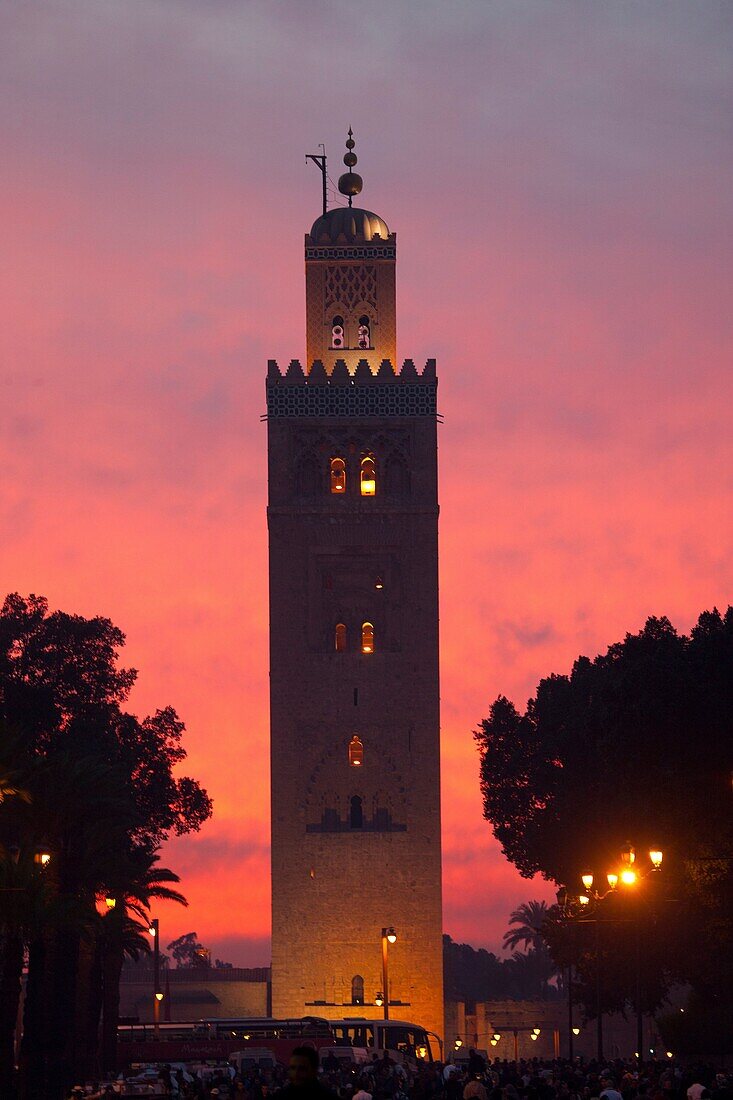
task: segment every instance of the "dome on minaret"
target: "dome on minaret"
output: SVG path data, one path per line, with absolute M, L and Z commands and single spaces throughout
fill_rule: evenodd
M 311 229 L 310 236 L 312 244 L 346 244 L 371 242 L 375 238 L 386 241 L 390 234 L 387 225 L 378 215 L 366 210 L 352 207 L 353 198 L 361 193 L 363 186 L 363 178 L 354 171 L 358 159 L 354 151 L 355 143 L 352 131 L 350 127 L 346 143 L 347 153 L 342 157 L 348 171 L 339 177 L 338 188 L 341 194 L 348 197 L 348 207 L 337 207 L 329 211 L 325 210 L 326 201 L 325 182 L 325 154 L 323 159 L 324 163 L 324 214 L 316 220 Z
M 386 241 L 390 234 L 389 228 L 382 218 L 370 211 L 351 207 L 337 207 L 330 210 L 315 221 L 310 231 L 311 241 L 316 244 L 361 243 L 372 241 L 376 237 Z

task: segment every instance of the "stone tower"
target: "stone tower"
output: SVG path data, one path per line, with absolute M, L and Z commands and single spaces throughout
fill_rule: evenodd
M 271 360 L 266 381 L 269 475 L 272 845 L 272 1006 L 273 1016 L 382 1017 L 376 998 L 382 987 L 381 929 L 393 925 L 398 939 L 389 950 L 389 1015 L 443 1033 L 439 716 L 436 377 L 433 359 L 419 375 L 411 359 L 396 368 L 395 237 L 381 218 L 350 203 L 361 187 L 350 133 L 340 187 L 350 205 L 325 212 L 306 235 L 307 368 L 293 360 L 284 373 Z

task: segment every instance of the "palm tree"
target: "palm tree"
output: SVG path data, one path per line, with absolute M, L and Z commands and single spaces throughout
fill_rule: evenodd
M 168 868 L 156 867 L 160 857 L 144 848 L 139 848 L 131 853 L 123 865 L 117 868 L 114 886 L 109 886 L 116 905 L 102 918 L 103 936 L 101 941 L 102 1023 L 102 1066 L 105 1071 L 116 1069 L 116 1050 L 119 1015 L 120 979 L 125 957 L 136 959 L 142 954 L 150 951 L 149 926 L 149 911 L 153 900 L 168 900 L 186 906 L 187 902 L 184 896 L 169 885 L 180 881 L 178 876 Z
M 545 901 L 532 901 L 522 904 L 510 914 L 509 924 L 517 927 L 510 927 L 503 937 L 503 946 L 505 950 L 514 950 L 521 945 L 539 951 L 546 950 L 545 942 L 542 936 L 542 929 L 548 915 L 548 907 Z

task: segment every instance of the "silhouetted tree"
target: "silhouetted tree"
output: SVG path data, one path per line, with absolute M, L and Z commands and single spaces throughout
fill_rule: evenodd
M 733 988 L 731 979 L 733 815 L 731 784 L 733 760 L 733 607 L 722 616 L 717 610 L 701 614 L 689 636 L 679 635 L 666 618 L 650 618 L 643 629 L 594 659 L 579 657 L 569 675 L 554 675 L 542 680 L 523 714 L 505 697 L 498 697 L 475 735 L 480 754 L 484 813 L 507 856 L 526 878 L 537 872 L 580 893 L 579 874 L 590 868 L 601 883 L 626 842 L 632 841 L 640 852 L 659 846 L 667 853 L 654 891 L 643 888 L 622 921 L 643 926 L 644 942 L 651 944 L 645 980 L 651 1001 L 670 979 L 688 980 L 714 998 Z M 611 951 L 625 969 L 617 987 L 632 990 L 635 951 Z M 625 933 L 620 922 L 605 928 L 606 937 L 623 942 Z M 564 949 L 555 934 L 552 947 L 559 962 Z M 593 952 L 580 950 L 581 969 Z
M 186 757 L 181 743 L 184 726 L 170 707 L 142 720 L 123 709 L 137 673 L 117 664 L 125 636 L 109 620 L 49 612 L 45 598 L 12 594 L 0 610 L 0 720 L 23 735 L 13 741 L 11 766 L 22 778 L 31 801 L 5 797 L 0 803 L 0 842 L 26 853 L 41 836 L 54 854 L 44 875 L 47 903 L 28 911 L 28 920 L 0 915 L 0 941 L 9 945 L 18 928 L 30 954 L 22 1056 L 23 1096 L 55 1098 L 98 1058 L 94 1020 L 98 1021 L 104 970 L 97 939 L 111 929 L 97 911 L 96 900 L 113 888 L 121 889 L 121 913 L 135 890 L 119 880 L 120 869 L 139 860 L 151 868 L 159 845 L 171 832 L 179 835 L 199 828 L 212 812 L 210 798 L 194 779 L 173 776 L 173 768 Z M 18 978 L 17 949 L 4 951 L 0 976 L 0 1002 L 14 993 Z M 0 1024 L 0 1062 L 7 1043 Z
M 210 966 L 210 951 L 199 942 L 196 932 L 189 932 L 179 937 L 168 945 L 168 949 L 176 963 L 177 968 L 184 969 L 200 969 Z

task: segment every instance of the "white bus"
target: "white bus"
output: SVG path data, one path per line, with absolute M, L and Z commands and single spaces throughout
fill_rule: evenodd
M 359 1017 L 350 1017 L 337 1020 L 328 1020 L 338 1047 L 350 1047 L 356 1050 L 365 1050 L 369 1061 L 373 1056 L 382 1057 L 385 1050 L 395 1062 L 408 1061 L 413 1064 L 423 1061 L 431 1062 L 441 1057 L 441 1043 L 436 1035 L 413 1023 L 399 1020 L 370 1019 Z

